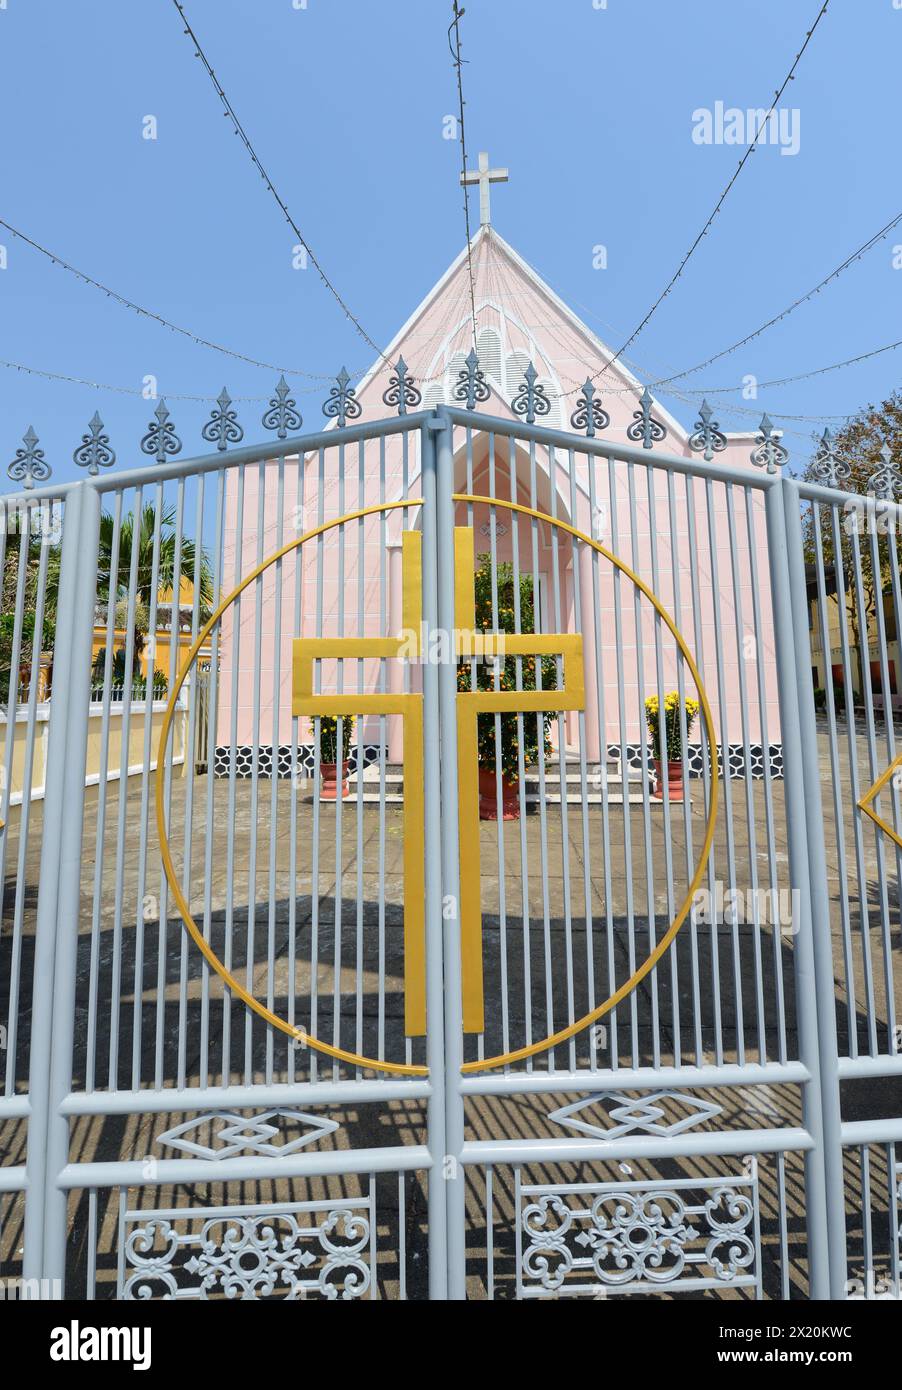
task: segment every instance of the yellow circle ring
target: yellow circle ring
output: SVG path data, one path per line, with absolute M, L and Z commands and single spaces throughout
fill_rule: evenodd
M 177 699 L 188 673 L 205 641 L 223 614 L 247 587 L 272 565 L 305 543 L 340 525 L 374 514 L 421 505 L 419 498 L 378 504 L 354 511 L 317 527 L 287 543 L 250 572 L 220 604 L 194 642 L 169 697 L 159 737 L 155 786 L 156 817 L 163 868 L 176 906 L 190 935 L 209 965 L 234 995 L 268 1024 L 317 1051 L 354 1066 L 373 1069 L 397 1075 L 422 1077 L 428 1075 L 428 1067 L 388 1062 L 356 1054 L 321 1041 L 276 1015 L 244 988 L 215 953 L 195 921 L 176 876 L 169 847 L 164 800 L 165 778 L 164 761 Z
M 250 572 L 220 604 L 194 641 L 169 697 L 160 733 L 155 784 L 156 815 L 162 865 L 174 902 L 189 933 L 208 964 L 232 992 L 268 1024 L 324 1054 L 358 1067 L 370 1068 L 397 1075 L 426 1077 L 429 1068 L 374 1059 L 325 1043 L 277 1016 L 244 988 L 213 951 L 193 917 L 176 875 L 169 848 L 165 806 L 165 757 L 178 696 L 199 651 L 226 610 L 265 570 L 305 543 L 342 524 L 390 510 L 422 505 L 419 498 L 361 508 L 321 525 L 287 543 Z M 620 1003 L 660 961 L 686 919 L 709 858 L 715 830 L 717 807 L 717 771 L 711 782 L 711 796 L 705 838 L 695 874 L 675 918 L 655 948 L 633 975 L 598 1007 L 570 1025 L 536 1043 L 495 1057 L 464 1064 L 461 1072 L 472 1073 L 513 1063 L 554 1047 L 603 1017 Z M 685 640 L 656 595 L 634 571 L 600 543 L 561 520 L 521 504 L 469 494 L 456 494 L 453 500 L 499 506 L 556 526 L 603 555 L 647 597 L 678 643 L 697 690 L 710 748 L 716 748 L 716 734 L 704 684 Z
M 655 967 L 672 943 L 689 913 L 694 895 L 701 881 L 712 848 L 717 814 L 718 778 L 714 760 L 710 803 L 703 846 L 693 879 L 674 919 L 654 949 L 628 980 L 597 1007 L 573 1023 L 536 1043 L 490 1058 L 463 1064 L 462 1073 L 473 1073 L 514 1063 L 548 1050 L 572 1037 L 613 1010 Z M 675 639 L 688 667 L 698 694 L 710 749 L 716 749 L 716 733 L 708 699 L 701 677 L 686 641 L 656 595 L 636 573 L 603 545 L 564 521 L 524 505 L 495 498 L 466 494 L 454 494 L 454 502 L 478 503 L 503 508 L 547 523 L 568 533 L 605 557 L 635 585 L 651 603 Z

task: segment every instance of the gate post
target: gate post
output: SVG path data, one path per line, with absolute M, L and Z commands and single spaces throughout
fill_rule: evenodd
M 86 482 L 70 492 L 65 511 L 56 628 L 59 638 L 54 653 L 54 673 L 40 862 L 34 974 L 34 1002 L 29 1081 L 32 1111 L 28 1131 L 24 1277 L 59 1280 L 61 1289 L 65 1280 L 68 1194 L 57 1186 L 57 1177 L 68 1160 L 69 1122 L 58 1110 L 71 1085 L 82 856 L 82 844 L 92 642 L 101 502 L 99 493 Z
M 807 589 L 805 578 L 803 541 L 798 488 L 788 477 L 782 484 L 792 622 L 794 638 L 811 899 L 813 966 L 817 1005 L 816 1014 L 824 1145 L 830 1290 L 831 1299 L 845 1299 L 847 1273 L 841 1107 L 839 1083 L 834 975 L 820 770 L 810 656 Z
M 796 890 L 800 911 L 793 953 L 799 1056 L 812 1078 L 802 1088 L 803 1122 L 815 1145 L 805 1156 L 806 1213 L 808 1234 L 809 1297 L 818 1300 L 843 1297 L 845 1277 L 845 1227 L 834 989 L 816 731 L 807 634 L 806 592 L 798 495 L 789 479 L 780 480 L 766 490 L 766 513 L 771 575 L 791 887 Z
M 448 1271 L 447 1256 L 447 1207 L 444 1166 L 447 1150 L 445 1136 L 444 984 L 444 927 L 442 907 L 442 808 L 439 803 L 441 734 L 438 669 L 428 656 L 433 647 L 429 636 L 438 626 L 436 492 L 436 449 L 430 422 L 421 429 L 421 457 L 423 609 L 425 632 L 422 648 L 424 711 L 424 832 L 425 854 L 427 1059 L 431 1090 L 427 1108 L 427 1132 L 432 1164 L 428 1178 L 428 1216 L 429 1300 L 447 1300 Z
M 461 1158 L 464 1142 L 464 1104 L 461 1086 L 463 1055 L 460 925 L 460 874 L 458 824 L 457 731 L 457 659 L 454 639 L 455 621 L 454 504 L 453 427 L 444 405 L 436 409 L 436 490 L 438 625 L 442 638 L 442 659 L 438 664 L 441 747 L 441 840 L 444 982 L 445 1113 L 448 1297 L 453 1300 L 466 1299 L 465 1174 Z

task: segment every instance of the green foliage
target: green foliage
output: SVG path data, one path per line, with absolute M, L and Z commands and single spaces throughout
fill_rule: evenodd
M 876 617 L 878 601 L 892 586 L 892 546 L 901 565 L 900 535 L 891 528 L 879 528 L 876 535 L 867 534 L 867 519 L 862 522 L 861 534 L 854 536 L 854 516 L 840 516 L 835 534 L 829 513 L 821 508 L 820 549 L 828 579 L 832 567 L 841 565 L 847 597 L 847 611 L 852 641 L 857 653 L 859 689 L 866 685 L 865 658 L 869 629 Z M 868 480 L 881 461 L 880 450 L 885 442 L 889 445 L 895 465 L 902 466 L 902 390 L 896 390 L 878 406 L 870 404 L 859 411 L 834 435 L 837 455 L 850 466 L 850 476 L 838 482 L 838 489 L 862 497 L 866 496 Z M 803 541 L 806 564 L 815 564 L 818 554 L 815 513 L 819 509 L 806 506 L 803 512 Z M 856 540 L 862 578 L 863 612 L 859 611 L 854 582 Z M 813 459 L 803 476 L 816 480 Z
M 495 735 L 496 719 L 500 719 L 500 761 L 503 775 L 510 780 L 518 779 L 521 751 L 524 769 L 538 762 L 541 739 L 545 757 L 551 752 L 549 733 L 554 715 L 529 713 L 522 715 L 523 735 L 521 747 L 518 732 L 518 716 L 514 711 L 499 715 L 480 713 L 477 719 L 479 767 L 496 771 L 496 758 L 499 750 Z M 513 566 L 507 562 L 496 564 L 497 616 L 493 622 L 491 554 L 480 555 L 474 578 L 476 631 L 516 632 L 515 592 Z M 508 656 L 499 661 L 499 679 L 496 685 L 496 663 L 490 659 L 476 661 L 476 690 L 516 691 L 518 657 Z M 534 633 L 535 625 L 532 575 L 520 574 L 519 586 L 520 633 Z M 518 658 L 521 669 L 521 688 L 526 691 L 536 691 L 536 656 Z M 557 673 L 555 657 L 540 657 L 542 689 L 557 689 Z M 473 690 L 470 661 L 461 661 L 458 666 L 458 691 Z
M 156 556 L 156 587 L 154 582 L 156 507 L 148 503 L 141 512 L 136 529 L 134 513 L 127 513 L 121 520 L 114 596 L 118 620 L 123 611 L 123 603 L 128 599 L 133 553 L 135 549 L 135 609 L 133 619 L 135 655 L 140 656 L 146 644 L 150 613 L 155 597 L 175 586 L 177 558 L 179 578 L 194 581 L 197 548 L 193 538 L 182 535 L 180 549 L 176 544 L 176 509 L 174 504 L 163 506 L 160 516 L 160 531 Z M 98 563 L 97 598 L 103 605 L 109 602 L 115 541 L 115 519 L 111 513 L 101 515 Z M 212 572 L 207 554 L 202 549 L 199 560 L 200 621 L 206 621 L 212 611 L 213 595 Z M 179 595 L 175 592 L 172 596 L 174 618 L 178 610 Z
M 15 625 L 15 612 L 5 610 L 0 616 L 0 698 L 6 699 L 9 689 Z M 22 616 L 19 657 L 19 670 L 23 679 L 27 682 L 30 672 L 32 659 L 36 613 L 32 610 L 25 612 Z M 52 650 L 55 636 L 55 625 L 51 618 L 44 617 L 40 651 Z M 18 677 L 14 685 L 20 684 Z
M 337 764 L 339 760 L 338 719 L 323 715 L 320 719 L 320 764 Z M 342 761 L 347 762 L 350 754 L 352 733 L 354 722 L 354 717 L 349 715 L 342 718 Z
M 113 653 L 110 671 L 110 684 L 113 689 L 124 689 L 128 682 L 126 667 L 126 653 L 124 648 L 116 648 Z M 147 677 L 137 669 L 137 656 L 132 663 L 132 674 L 131 686 L 133 699 L 144 699 L 147 691 Z M 106 647 L 99 649 L 94 661 L 92 679 L 95 687 L 102 686 L 104 681 L 106 658 Z M 165 674 L 157 667 L 154 671 L 152 695 L 154 699 L 164 698 L 168 693 L 168 681 Z

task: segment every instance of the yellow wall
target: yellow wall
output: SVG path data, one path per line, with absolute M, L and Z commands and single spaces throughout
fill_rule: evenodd
M 170 660 L 171 632 L 160 630 L 157 634 L 155 655 L 153 665 L 170 680 Z M 177 674 L 182 668 L 191 646 L 191 632 L 183 632 L 178 634 L 176 656 Z M 99 652 L 105 648 L 107 635 L 105 627 L 95 627 L 92 648 L 92 663 Z M 125 649 L 127 637 L 126 631 L 117 629 L 114 635 L 114 650 Z M 147 676 L 149 663 L 147 649 L 142 652 L 139 662 L 139 669 L 143 675 Z M 199 653 L 199 660 L 209 659 L 211 651 L 210 646 L 205 646 Z
M 44 793 L 48 721 L 46 711 L 38 709 L 29 791 L 31 798 Z M 129 775 L 136 775 L 143 770 L 146 704 L 142 701 L 132 703 L 128 743 L 128 759 Z M 86 762 L 86 784 L 96 784 L 100 777 L 102 744 L 102 712 L 99 704 L 91 707 Z M 108 780 L 119 779 L 122 761 L 123 737 L 121 706 L 110 706 L 106 775 Z M 175 776 L 185 776 L 191 771 L 191 758 L 185 762 L 185 747 L 188 723 L 188 712 L 186 706 L 175 711 L 170 738 L 170 744 Z M 27 777 L 25 760 L 27 723 L 24 717 L 18 720 L 13 748 L 11 797 L 20 802 Z M 164 702 L 155 702 L 151 715 L 151 771 L 156 767 L 156 755 L 165 708 Z M 11 818 L 17 808 L 10 806 Z

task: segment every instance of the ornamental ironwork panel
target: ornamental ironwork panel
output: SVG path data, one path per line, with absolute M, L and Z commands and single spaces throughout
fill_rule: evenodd
M 522 1184 L 517 1169 L 517 1297 L 523 1299 L 552 1296 L 605 1298 L 609 1295 L 739 1288 L 762 1289 L 757 1161 L 748 1159 L 748 1174 L 727 1178 L 541 1185 Z

